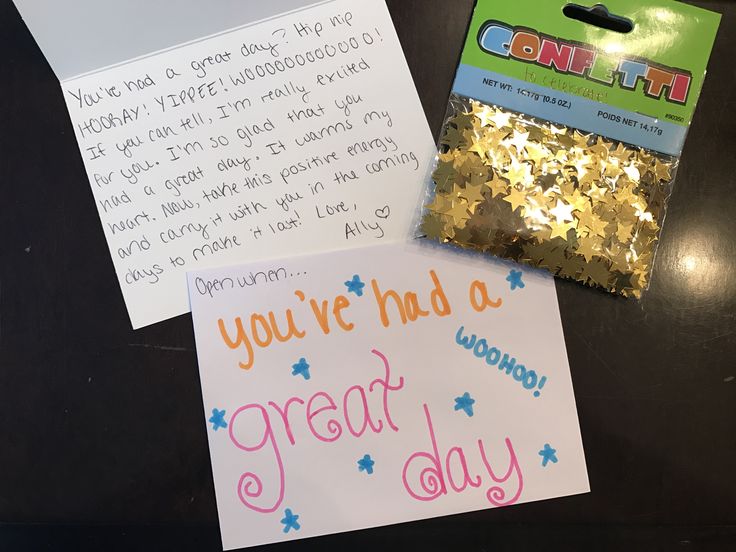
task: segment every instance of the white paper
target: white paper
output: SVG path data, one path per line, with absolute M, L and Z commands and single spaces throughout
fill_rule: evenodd
M 136 329 L 189 311 L 185 274 L 188 270 L 315 251 L 335 250 L 406 238 L 435 147 L 384 1 L 354 2 L 335 0 L 61 83 L 132 323 Z
M 296 539 L 586 492 L 589 486 L 553 278 L 499 262 L 483 261 L 443 250 L 421 249 L 412 244 L 397 244 L 189 273 L 189 284 L 209 442 L 223 545 L 228 549 Z M 364 284 L 360 298 L 354 281 Z M 288 523 L 297 515 L 298 530 Z M 467 464 L 468 483 L 463 474 L 463 461 Z M 373 463 L 368 474 L 366 454 Z M 238 319 L 244 331 L 239 339 Z M 385 321 L 380 305 L 385 300 Z
M 264 2 L 260 0 L 218 0 L 214 2 L 202 0 L 65 0 L 12 0 L 58 78 L 62 81 L 118 64 L 164 49 L 309 6 L 321 0 L 279 0 L 275 2 Z

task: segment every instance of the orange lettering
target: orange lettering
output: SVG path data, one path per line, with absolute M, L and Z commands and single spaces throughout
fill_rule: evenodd
M 438 316 L 443 317 L 451 315 L 452 310 L 441 283 L 437 275 L 434 270 L 430 270 L 430 275 L 436 288 L 432 291 L 431 296 L 432 306 L 434 311 Z
M 384 327 L 389 327 L 391 323 L 388 311 L 389 299 L 393 302 L 397 308 L 403 325 L 409 322 L 414 322 L 421 318 L 430 316 L 430 312 L 422 308 L 417 294 L 413 292 L 406 292 L 403 297 L 397 292 L 390 289 L 382 293 L 376 279 L 371 282 L 373 292 L 378 306 L 381 320 Z M 431 294 L 431 299 L 434 312 L 440 316 L 445 316 L 451 313 L 451 309 L 435 271 L 429 271 L 435 286 Z
M 241 318 L 237 318 L 235 321 L 237 332 L 237 337 L 235 341 L 231 339 L 227 330 L 223 319 L 218 319 L 218 325 L 220 333 L 226 345 L 231 349 L 238 349 L 241 345 L 245 346 L 248 357 L 246 362 L 239 362 L 240 369 L 249 370 L 253 367 L 254 358 L 252 345 L 247 335 L 244 330 Z
M 305 332 L 297 329 L 293 317 L 292 309 L 287 309 L 286 313 L 288 332 L 286 335 L 282 335 L 276 322 L 274 312 L 269 312 L 269 321 L 275 337 L 278 341 L 283 343 L 288 341 L 294 337 L 301 338 L 305 337 Z
M 310 300 L 310 304 L 319 325 L 325 335 L 329 334 L 331 330 L 330 329 L 328 317 L 327 312 L 328 305 L 328 301 L 323 301 L 321 307 L 320 307 L 315 299 Z
M 265 318 L 261 315 L 251 315 L 251 330 L 254 342 L 261 348 L 266 348 L 273 342 L 273 335 L 269 326 Z M 258 332 L 257 324 L 261 325 L 267 336 L 262 340 Z
M 486 284 L 483 282 L 475 280 L 471 285 L 470 290 L 470 301 L 473 308 L 478 312 L 482 312 L 489 308 L 501 308 L 503 301 L 499 297 L 495 302 L 489 298 Z
M 400 297 L 398 293 L 392 290 L 388 290 L 385 295 L 381 293 L 377 280 L 373 279 L 371 283 L 374 295 L 378 304 L 382 325 L 387 328 L 390 326 L 390 320 L 387 311 L 387 303 L 389 298 L 393 300 L 399 311 L 403 324 L 407 324 L 407 316 Z
M 348 332 L 354 330 L 354 324 L 352 323 L 345 322 L 342 315 L 342 311 L 350 306 L 351 303 L 347 297 L 343 295 L 341 295 L 336 298 L 335 303 L 333 310 L 333 313 L 338 324 L 344 331 Z
M 420 317 L 425 317 L 429 316 L 429 311 L 423 310 L 420 305 L 418 298 L 416 294 L 411 292 L 405 294 L 404 301 L 408 319 L 413 322 L 417 320 Z

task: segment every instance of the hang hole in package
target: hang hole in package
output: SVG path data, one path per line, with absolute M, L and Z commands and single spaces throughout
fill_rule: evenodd
M 703 85 L 707 64 L 720 20 L 720 15 L 671 0 L 606 0 L 605 5 L 575 4 L 560 0 L 518 0 L 511 2 L 478 0 L 450 98 L 446 121 L 440 136 L 438 159 L 424 202 L 418 236 L 549 270 L 552 274 L 637 299 L 648 286 L 659 237 L 685 138 Z

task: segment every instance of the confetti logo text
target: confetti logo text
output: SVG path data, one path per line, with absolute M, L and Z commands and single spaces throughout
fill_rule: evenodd
M 574 42 L 544 35 L 534 30 L 520 27 L 512 27 L 504 23 L 492 20 L 486 22 L 481 28 L 478 38 L 479 47 L 488 54 L 507 59 L 511 59 L 552 69 L 558 73 L 574 75 L 612 87 L 617 84 L 623 89 L 635 91 L 640 81 L 644 82 L 644 95 L 656 99 L 664 98 L 668 101 L 683 105 L 687 103 L 692 77 L 690 72 L 679 69 L 667 67 L 642 58 L 621 56 L 601 50 L 592 45 Z

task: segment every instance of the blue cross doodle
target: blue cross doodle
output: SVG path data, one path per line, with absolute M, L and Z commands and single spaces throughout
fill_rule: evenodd
M 305 358 L 301 358 L 298 362 L 292 365 L 292 376 L 303 376 L 305 380 L 308 380 L 312 377 L 309 371 L 310 367 Z
M 557 463 L 558 459 L 556 455 L 556 449 L 553 449 L 549 444 L 545 444 L 543 449 L 539 451 L 539 454 L 542 458 L 542 466 L 546 467 L 550 461 L 553 463 Z
M 296 531 L 300 530 L 301 526 L 298 522 L 300 516 L 293 514 L 291 509 L 287 508 L 284 512 L 284 518 L 280 521 L 284 525 L 283 532 L 288 533 L 292 529 Z
M 219 410 L 215 407 L 212 411 L 212 415 L 208 421 L 213 424 L 213 430 L 217 431 L 221 428 L 227 428 L 228 426 L 224 419 L 226 412 L 225 410 Z
M 463 410 L 469 417 L 473 417 L 473 405 L 475 401 L 467 391 L 460 397 L 455 398 L 455 405 L 454 410 L 456 411 Z
M 522 289 L 525 288 L 525 284 L 522 279 L 523 274 L 521 271 L 511 270 L 509 274 L 506 279 L 510 284 L 512 292 L 518 288 Z
M 359 275 L 354 275 L 352 280 L 346 281 L 345 286 L 347 287 L 348 293 L 355 293 L 358 297 L 362 297 L 364 293 L 363 289 L 365 285 L 360 278 Z
M 368 475 L 373 474 L 374 470 L 373 466 L 374 466 L 375 462 L 368 453 L 357 462 L 359 472 L 365 471 Z

